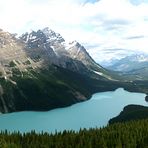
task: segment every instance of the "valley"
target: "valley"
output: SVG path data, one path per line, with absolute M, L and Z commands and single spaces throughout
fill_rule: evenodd
M 147 79 L 144 75 L 141 79 L 137 79 L 134 74 L 126 70 L 124 72 L 118 71 L 116 73 L 116 68 L 110 68 L 108 69 L 103 67 L 94 61 L 85 48 L 85 47 L 76 41 L 66 43 L 62 36 L 58 33 L 56 33 L 48 28 L 44 28 L 44 29 L 23 34 L 19 38 L 10 33 L 1 30 L 0 38 L 1 40 L 0 54 L 1 58 L 0 63 L 0 112 L 8 114 L 1 115 L 0 122 L 3 123 L 0 127 L 1 130 L 7 129 L 12 132 L 16 130 L 24 132 L 29 132 L 34 129 L 37 131 L 54 132 L 55 130 L 62 131 L 66 129 L 69 130 L 75 130 L 77 131 L 81 128 L 91 128 L 105 126 L 107 125 L 110 119 L 118 115 L 126 105 L 134 104 L 147 106 L 147 102 L 145 100 L 146 95 L 148 95 L 148 84 Z M 42 125 L 39 121 L 43 118 L 47 121 L 46 125 Z M 78 118 L 70 119 L 76 114 L 79 109 L 80 114 Z M 37 127 L 33 126 L 35 122 L 39 123 Z M 104 112 L 104 117 L 102 116 L 102 112 Z M 11 123 L 12 126 L 5 123 Z M 58 122 L 62 123 L 60 127 Z M 44 111 L 43 113 L 39 111 Z
M 100 128 L 104 126 L 107 126 L 110 119 L 116 116 L 122 111 L 125 106 L 132 104 L 146 106 L 148 106 L 148 104 L 145 100 L 145 96 L 147 96 L 143 93 L 138 93 L 125 91 L 123 88 L 119 88 L 114 91 L 110 91 L 93 94 L 91 98 L 89 100 L 75 104 L 74 105 L 62 108 L 59 108 L 48 111 L 41 112 L 29 111 L 18 112 L 14 113 L 4 114 L 0 116 L 0 130 L 3 130 L 2 131 L 6 129 L 10 132 L 18 131 L 21 133 L 28 133 L 35 129 L 36 133 L 46 132 L 55 134 L 55 130 L 57 132 L 62 132 L 65 130 L 79 131 L 81 129 Z M 137 115 L 137 119 L 140 118 L 137 113 L 139 109 L 135 110 L 136 114 L 134 115 Z M 62 98 L 65 102 L 68 101 L 63 98 Z M 141 119 L 144 119 L 144 117 L 141 117 Z M 141 114 L 143 115 L 144 111 Z M 147 117 L 147 113 L 146 115 L 145 117 Z M 44 122 L 41 121 L 46 121 Z
M 44 0 L 0 0 L 0 105 L 0 148 L 148 148 L 148 45 L 148 0 Z

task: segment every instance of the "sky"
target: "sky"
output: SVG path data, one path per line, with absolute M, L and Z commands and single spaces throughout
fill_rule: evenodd
M 55 31 L 59 33 L 68 41 L 76 40 L 86 47 L 92 56 L 99 59 L 99 51 L 106 49 L 124 49 L 134 51 L 143 51 L 148 53 L 148 0 L 0 0 L 0 28 L 4 30 L 12 33 L 16 33 L 21 34 L 27 31 L 41 29 L 48 27 Z

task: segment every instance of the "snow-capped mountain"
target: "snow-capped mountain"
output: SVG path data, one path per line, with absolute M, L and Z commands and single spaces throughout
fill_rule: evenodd
M 30 110 L 47 110 L 52 109 L 57 107 L 61 107 L 69 105 L 85 100 L 91 96 L 93 92 L 99 91 L 112 90 L 118 87 L 118 85 L 115 80 L 116 78 L 111 72 L 105 69 L 96 63 L 91 57 L 86 50 L 82 45 L 75 41 L 67 44 L 61 35 L 47 28 L 40 30 L 36 31 L 32 31 L 24 34 L 18 38 L 13 34 L 0 30 L 0 112 L 4 113 L 9 112 L 15 111 Z
M 51 42 L 59 42 L 60 43 L 65 42 L 64 38 L 58 33 L 55 32 L 47 27 L 42 30 L 42 31 L 46 37 L 47 39 L 48 37 L 48 41 Z
M 94 47 L 94 49 L 90 47 L 90 49 L 88 46 L 89 51 L 88 49 L 89 54 L 94 58 L 92 59 L 96 59 L 94 60 L 101 65 L 101 66 L 106 67 L 114 65 L 116 62 L 125 57 L 135 54 L 135 51 L 129 49 L 115 48 L 111 48 L 99 49 L 95 49 Z
M 26 33 L 21 36 L 20 39 L 24 41 L 24 42 L 30 50 L 27 50 L 28 54 L 30 54 L 30 56 L 34 58 L 37 57 L 45 57 L 39 59 L 46 59 L 46 63 L 48 61 L 53 64 L 60 66 L 64 68 L 68 68 L 68 69 L 82 73 L 89 73 L 88 71 L 92 72 L 99 75 L 99 72 L 101 72 L 101 76 L 103 76 L 106 78 L 110 78 L 110 76 L 106 76 L 109 74 L 110 75 L 107 71 L 94 61 L 86 50 L 81 44 L 76 41 L 73 41 L 69 43 L 65 42 L 65 41 L 62 36 L 58 33 L 56 33 L 52 30 L 46 27 L 46 28 L 37 31 L 33 31 L 30 33 Z M 104 76 L 103 74 L 104 71 Z
M 67 50 L 70 55 L 71 58 L 82 61 L 84 64 L 91 67 L 92 65 L 92 67 L 96 65 L 96 66 L 102 68 L 97 64 L 96 63 L 89 54 L 84 47 L 85 46 L 80 45 L 77 41 L 74 41 L 69 43 L 69 47 L 66 48 L 69 50 Z
M 137 70 L 143 68 L 148 67 L 148 56 L 147 54 L 143 54 L 144 53 L 140 54 L 136 54 L 129 56 L 126 57 L 121 59 L 122 60 L 119 60 L 114 64 L 113 65 L 108 67 L 110 69 L 117 71 L 128 72 L 133 70 Z
M 61 35 L 47 28 L 36 31 L 32 31 L 24 34 L 18 38 L 13 34 L 0 30 L 0 112 L 4 113 L 7 112 L 27 110 L 49 110 L 57 107 L 61 107 L 71 105 L 77 102 L 83 101 L 88 99 L 93 93 L 100 91 L 104 91 L 113 90 L 119 87 L 131 88 L 131 82 L 127 84 L 127 80 L 119 81 L 123 79 L 115 73 L 104 68 L 97 64 L 82 45 L 76 41 L 68 43 L 65 41 Z M 140 59 L 140 63 L 146 62 L 145 58 L 141 56 Z
M 70 56 L 70 55 L 66 49 L 65 45 L 65 41 L 61 36 L 61 35 L 47 28 L 44 28 L 46 29 L 35 31 L 37 32 L 33 31 L 31 33 L 27 33 L 23 34 L 20 38 L 22 40 L 26 43 L 26 51 L 31 58 L 34 59 L 41 57 L 37 60 L 44 63 L 44 66 L 48 66 L 49 63 L 54 64 L 61 67 L 69 69 L 74 71 L 79 72 L 83 69 L 83 72 L 87 73 L 88 71 L 87 67 L 80 61 L 73 60 Z

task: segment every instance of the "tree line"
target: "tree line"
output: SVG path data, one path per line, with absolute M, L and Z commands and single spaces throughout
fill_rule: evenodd
M 44 132 L 40 133 L 35 133 L 37 132 L 33 131 L 29 133 L 24 133 L 22 134 L 18 132 L 10 133 L 7 131 L 1 131 L 0 136 L 0 148 L 144 148 L 148 147 L 148 119 L 143 120 L 133 121 L 122 123 L 116 123 L 102 128 L 96 129 L 98 128 L 94 129 L 93 128 L 88 130 L 86 129 L 80 129 L 80 132 L 70 131 L 57 132 L 54 134 L 52 134 Z

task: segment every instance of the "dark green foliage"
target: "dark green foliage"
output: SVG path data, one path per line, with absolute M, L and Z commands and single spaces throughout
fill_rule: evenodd
M 91 129 L 87 130 L 85 129 L 81 130 L 78 132 L 70 131 L 66 131 L 53 134 L 46 133 L 42 133 L 38 134 L 33 131 L 30 133 L 26 133 L 22 134 L 18 133 L 8 133 L 7 131 L 3 132 L 0 133 L 0 147 L 7 148 L 11 147 L 14 148 L 146 148 L 148 145 L 148 118 L 147 120 L 131 121 L 132 122 L 123 123 L 119 123 L 107 126 L 107 127 L 99 129 Z
M 0 70 L 0 76 L 4 75 L 3 74 Z
M 132 120 L 147 119 L 148 117 L 148 107 L 146 107 L 138 105 L 129 105 L 125 107 L 124 107 L 123 111 L 119 114 L 120 115 L 116 117 L 111 119 L 109 122 L 110 124 L 118 122 L 123 122 Z
M 12 68 L 12 73 L 15 77 L 16 74 L 16 76 L 20 76 L 21 75 L 21 71 L 17 68 L 13 67 L 15 68 Z
M 145 99 L 148 103 L 148 94 L 145 98 Z
M 11 61 L 9 64 L 10 67 L 15 67 L 16 65 L 14 61 Z
M 0 79 L 0 83 L 4 91 L 3 97 L 6 103 L 9 112 L 17 111 L 32 110 L 49 110 L 55 108 L 68 106 L 81 101 L 89 99 L 93 93 L 105 91 L 111 91 L 121 87 L 125 88 L 127 90 L 131 91 L 144 92 L 148 92 L 147 88 L 148 83 L 144 83 L 144 85 L 138 82 L 134 82 L 136 85 L 130 82 L 110 81 L 101 79 L 94 79 L 88 76 L 77 73 L 54 65 L 50 65 L 48 69 L 36 70 L 31 69 L 31 68 L 24 72 L 19 71 L 16 67 L 12 68 L 13 73 L 13 77 L 10 77 L 12 81 L 6 80 L 2 78 Z M 0 112 L 4 112 L 0 105 Z
M 83 98 L 88 99 L 89 99 L 92 94 L 99 91 L 105 91 L 114 90 L 120 86 L 120 83 L 108 81 L 100 80 L 93 79 L 84 75 L 83 75 L 58 67 L 51 66 L 48 70 L 41 70 L 38 72 L 32 71 L 28 71 L 28 73 L 23 73 L 23 77 L 13 77 L 13 80 L 18 83 L 17 84 L 18 89 L 20 92 L 19 94 L 15 93 L 15 98 L 17 106 L 16 105 L 16 110 L 47 110 L 52 109 L 58 107 L 62 107 L 66 106 L 71 105 L 77 102 L 83 101 Z M 19 98 L 24 98 L 23 101 L 25 98 L 25 103 Z M 77 96 L 77 92 L 79 92 L 80 96 Z
M 30 65 L 32 63 L 28 60 L 23 63 L 25 65 Z
M 0 83 L 3 88 L 4 92 L 3 97 L 8 107 L 9 112 L 15 111 L 30 110 L 48 110 L 59 107 L 64 107 L 90 98 L 92 94 L 96 92 L 103 91 L 114 90 L 119 87 L 119 84 L 115 84 L 114 82 L 109 81 L 99 80 L 93 79 L 84 75 L 79 74 L 66 69 L 65 69 L 51 65 L 48 69 L 41 70 L 35 71 L 31 69 L 27 69 L 29 70 L 25 72 L 20 72 L 17 68 L 13 68 L 13 77 L 11 77 L 11 80 L 17 84 L 14 84 L 10 81 L 9 81 L 2 79 L 1 78 Z

